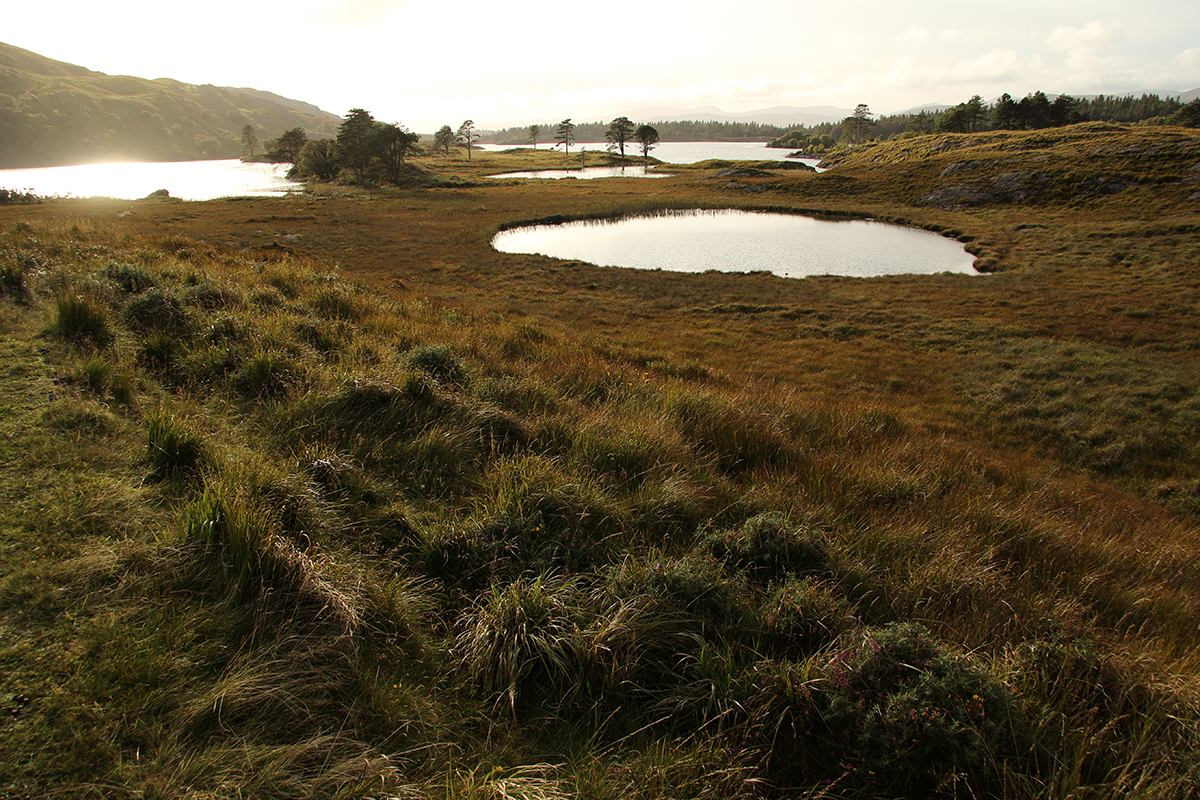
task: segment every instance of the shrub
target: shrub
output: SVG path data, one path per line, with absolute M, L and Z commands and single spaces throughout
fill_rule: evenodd
M 91 297 L 71 293 L 59 294 L 56 303 L 56 317 L 51 329 L 53 334 L 65 340 L 78 344 L 88 342 L 98 347 L 106 347 L 113 337 L 108 322 L 107 313 L 103 305 Z
M 1006 762 L 1011 766 L 1030 751 L 1032 744 L 1008 690 L 996 679 L 946 651 L 919 624 L 899 623 L 863 632 L 850 646 L 837 654 L 829 664 L 830 690 L 819 698 L 823 727 L 808 739 L 824 738 L 828 763 L 843 765 L 845 783 L 886 796 L 980 796 L 1000 787 Z

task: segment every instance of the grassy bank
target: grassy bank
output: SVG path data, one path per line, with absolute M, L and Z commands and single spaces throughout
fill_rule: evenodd
M 1196 140 L 1084 129 L 1051 141 L 1021 133 L 927 152 L 861 151 L 824 176 L 760 166 L 730 176 L 727 164 L 695 165 L 668 179 L 546 183 L 486 180 L 524 154 L 426 160 L 442 187 L 384 191 L 337 189 L 294 198 L 203 203 L 68 201 L 1 210 L 3 535 L 0 774 L 8 796 L 376 797 L 1185 796 L 1198 792 L 1197 534 L 1195 202 L 1187 200 Z M 491 251 L 488 241 L 503 224 L 546 217 L 706 206 L 821 208 L 947 228 L 992 261 L 993 275 L 786 280 L 760 275 L 638 273 Z M 1089 147 L 1161 148 L 1120 192 L 944 204 L 1022 168 L 1008 163 L 951 169 L 953 163 L 1022 158 L 1044 170 L 1043 187 L 1107 167 L 1059 149 Z

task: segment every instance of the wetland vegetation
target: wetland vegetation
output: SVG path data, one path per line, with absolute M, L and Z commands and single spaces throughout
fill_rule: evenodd
M 1087 124 L 1045 131 L 934 135 L 852 148 L 822 175 L 776 162 L 675 164 L 665 180 L 487 180 L 494 173 L 561 167 L 562 154 L 533 150 L 410 157 L 408 188 L 317 185 L 304 195 L 202 202 L 75 200 L 0 206 L 0 431 L 3 571 L 0 575 L 0 776 L 5 796 L 569 798 L 978 797 L 1190 797 L 1200 792 L 1200 579 L 1200 272 L 1200 137 L 1195 130 Z M 619 269 L 495 251 L 489 243 L 502 227 L 537 221 L 611 217 L 676 208 L 773 209 L 902 222 L 957 238 L 994 274 L 785 279 L 765 274 L 686 274 Z

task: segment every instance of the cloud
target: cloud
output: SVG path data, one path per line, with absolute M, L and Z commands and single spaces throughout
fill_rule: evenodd
M 932 33 L 926 28 L 919 26 L 911 26 L 897 37 L 897 41 L 902 45 L 910 47 L 917 47 L 929 41 L 932 37 Z
M 1176 55 L 1173 60 L 1182 69 L 1189 72 L 1200 73 L 1200 48 L 1191 48 Z
M 1118 41 L 1124 37 L 1124 32 L 1110 27 L 1099 21 L 1092 20 L 1081 28 L 1062 26 L 1055 28 L 1048 38 L 1047 43 L 1054 49 L 1067 51 L 1094 50 L 1098 48 Z
M 407 0 L 342 0 L 335 4 L 317 3 L 301 12 L 312 24 L 348 28 L 375 25 L 385 22 L 393 12 L 406 5 Z

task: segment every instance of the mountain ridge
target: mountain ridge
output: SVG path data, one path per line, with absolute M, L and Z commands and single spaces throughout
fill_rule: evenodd
M 242 155 L 242 131 L 247 124 L 254 129 L 260 153 L 267 141 L 296 126 L 304 129 L 310 138 L 334 137 L 341 118 L 310 104 L 257 89 L 188 84 L 169 78 L 147 79 L 130 76 L 110 75 L 56 60 L 0 42 L 0 168 L 18 168 L 128 160 L 165 161 L 235 158 Z

